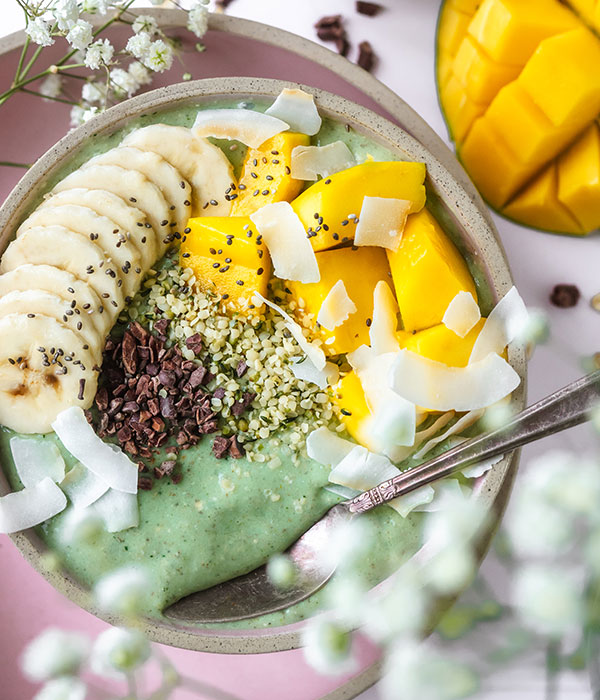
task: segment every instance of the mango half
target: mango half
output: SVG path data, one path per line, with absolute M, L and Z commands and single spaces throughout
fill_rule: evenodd
M 502 214 L 522 224 L 548 231 L 581 235 L 600 228 L 600 156 L 598 144 L 598 121 L 600 106 L 600 0 L 468 0 L 445 0 L 440 11 L 437 35 L 437 81 L 440 104 L 459 157 L 486 201 Z

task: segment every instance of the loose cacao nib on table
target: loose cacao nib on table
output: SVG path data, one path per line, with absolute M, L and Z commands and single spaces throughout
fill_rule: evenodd
M 359 66 L 365 70 L 370 72 L 373 68 L 375 63 L 375 54 L 370 42 L 364 41 L 359 44 L 359 56 L 357 62 Z
M 377 15 L 385 9 L 384 6 L 380 5 L 379 3 L 363 1 L 364 0 L 356 0 L 356 9 L 358 13 L 371 17 L 373 17 Z
M 334 42 L 338 51 L 341 55 L 346 56 L 350 46 L 347 38 L 347 34 L 343 24 L 342 15 L 325 16 L 318 20 L 315 27 L 318 38 L 324 41 L 330 41 Z
M 550 298 L 552 304 L 560 308 L 569 308 L 575 306 L 578 302 L 580 298 L 580 292 L 578 286 L 571 284 L 557 284 L 553 289 Z

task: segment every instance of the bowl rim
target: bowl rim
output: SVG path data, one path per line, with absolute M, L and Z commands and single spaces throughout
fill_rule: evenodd
M 412 159 L 426 161 L 429 178 L 449 211 L 460 222 L 468 240 L 475 247 L 471 252 L 483 264 L 494 296 L 499 299 L 513 284 L 506 258 L 489 215 L 432 153 L 403 129 L 364 107 L 322 90 L 278 80 L 234 77 L 193 81 L 171 85 L 139 95 L 115 106 L 69 133 L 48 150 L 23 177 L 0 208 L 0 250 L 4 248 L 17 223 L 49 176 L 64 165 L 88 139 L 118 130 L 128 122 L 149 111 L 168 110 L 192 103 L 196 104 L 227 98 L 238 101 L 247 97 L 273 99 L 283 87 L 295 85 L 313 94 L 321 111 L 327 116 L 344 120 L 376 141 L 384 141 L 393 151 L 402 151 Z M 297 648 L 300 644 L 300 637 L 303 621 L 275 628 L 240 630 L 193 628 L 146 619 L 141 628 L 154 641 L 192 650 L 225 653 L 261 653 Z M 69 575 L 48 571 L 44 564 L 41 541 L 32 529 L 12 536 L 13 541 L 31 565 L 65 596 L 87 611 L 112 624 L 119 624 L 119 618 L 101 612 L 91 603 L 88 593 Z M 478 483 L 477 496 L 499 517 L 498 509 L 494 505 L 507 482 L 509 489 L 519 456 L 514 454 L 506 458 Z M 524 380 L 515 395 L 515 404 L 522 407 L 524 399 L 525 359 L 522 352 L 510 348 L 509 360 Z

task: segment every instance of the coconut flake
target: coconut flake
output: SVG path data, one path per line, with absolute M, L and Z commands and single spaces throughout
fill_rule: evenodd
M 340 462 L 356 447 L 355 443 L 341 438 L 335 433 L 324 427 L 314 430 L 307 436 L 306 443 L 306 447 L 308 456 L 323 465 L 328 466 L 335 466 Z
M 332 331 L 338 326 L 345 322 L 349 316 L 357 312 L 357 307 L 349 296 L 344 283 L 340 278 L 332 287 L 322 303 L 317 316 L 317 322 L 326 329 Z
M 433 499 L 428 503 L 419 505 L 415 508 L 415 512 L 434 512 L 442 510 L 446 508 L 446 504 L 450 501 L 455 503 L 458 497 L 465 497 L 465 492 L 456 478 L 448 478 L 431 485 L 433 492 Z
M 526 326 L 529 316 L 523 300 L 514 285 L 492 310 L 476 340 L 468 363 L 475 363 L 484 358 L 490 353 L 501 354 L 507 345 L 513 341 Z
M 415 459 L 421 459 L 436 446 L 450 437 L 458 434 L 472 425 L 481 418 L 484 412 L 481 410 L 475 410 L 467 413 L 460 418 L 451 426 L 445 431 L 434 437 L 424 444 L 423 447 L 414 454 Z
M 314 364 L 307 358 L 302 358 L 301 360 L 290 365 L 292 372 L 297 379 L 303 381 L 317 385 L 319 388 L 324 389 L 337 383 L 339 376 L 339 369 L 334 363 L 328 362 L 322 370 L 318 370 Z
M 375 288 L 373 298 L 373 309 L 372 320 L 369 332 L 371 347 L 377 355 L 398 351 L 400 347 L 396 333 L 398 324 L 397 315 L 399 311 L 395 297 L 389 285 L 380 279 Z
M 449 304 L 443 317 L 442 322 L 447 328 L 455 333 L 459 337 L 463 338 L 468 334 L 481 318 L 480 309 L 472 294 L 465 291 L 460 291 L 452 300 Z
M 355 231 L 354 244 L 358 246 L 376 246 L 386 248 L 396 252 L 400 244 L 406 221 L 412 202 L 408 200 L 365 196 L 359 217 L 359 222 Z
M 319 114 L 314 100 L 314 96 L 300 89 L 294 89 L 284 88 L 271 106 L 266 110 L 266 114 L 279 119 L 288 125 L 291 131 L 313 136 L 318 133 L 321 127 L 322 120 Z
M 276 135 L 291 128 L 287 123 L 273 116 L 255 111 L 243 109 L 223 109 L 199 110 L 191 132 L 198 138 L 212 137 L 222 139 L 237 140 L 252 148 L 258 148 L 266 141 Z
M 454 410 L 461 412 L 484 408 L 509 395 L 520 383 L 520 377 L 505 360 L 495 353 L 491 353 L 487 357 L 464 368 L 451 367 L 404 349 L 398 352 L 390 373 L 392 389 L 407 400 L 426 409 L 438 411 Z
M 308 181 L 316 181 L 319 176 L 326 178 L 336 173 L 352 167 L 356 164 L 355 158 L 346 144 L 340 140 L 323 146 L 297 146 L 292 150 L 291 159 L 291 176 L 296 179 Z
M 15 436 L 10 439 L 10 447 L 12 456 L 18 476 L 24 487 L 33 486 L 49 476 L 55 483 L 60 483 L 65 476 L 65 465 L 64 460 L 57 446 L 48 440 L 40 440 Z
M 109 489 L 100 499 L 88 507 L 93 512 L 97 514 L 101 517 L 108 532 L 117 532 L 134 527 L 139 526 L 139 512 L 137 500 L 137 495 L 130 493 L 126 493 L 113 489 Z
M 33 485 L 16 492 L 8 494 L 0 498 L 0 533 L 9 534 L 38 525 L 61 512 L 67 506 L 67 500 L 64 494 L 51 478 L 47 476 Z
M 102 441 L 96 434 L 93 428 L 86 419 L 83 410 L 79 407 L 73 406 L 61 412 L 52 424 L 52 427 L 67 450 L 86 467 L 111 487 L 117 490 L 132 494 L 137 493 L 138 467 L 118 447 Z
M 61 487 L 75 508 L 81 509 L 85 508 L 94 503 L 106 493 L 109 488 L 108 484 L 97 476 L 79 461 L 66 475 L 60 484 Z
M 304 283 L 314 283 L 320 280 L 320 274 L 315 254 L 308 238 L 302 222 L 289 203 L 283 201 L 268 204 L 252 214 L 250 218 L 256 226 L 268 249 L 273 263 L 274 273 L 278 278 L 298 281 Z

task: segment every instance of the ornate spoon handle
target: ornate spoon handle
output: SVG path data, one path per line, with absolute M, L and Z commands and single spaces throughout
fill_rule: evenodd
M 498 429 L 473 438 L 423 464 L 386 481 L 346 502 L 347 509 L 354 513 L 365 512 L 381 504 L 489 458 L 505 454 L 523 445 L 582 423 L 589 419 L 589 410 L 600 403 L 600 369 L 585 376 L 548 396 L 517 414 L 505 425 Z

